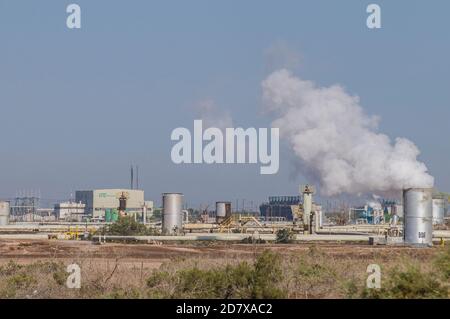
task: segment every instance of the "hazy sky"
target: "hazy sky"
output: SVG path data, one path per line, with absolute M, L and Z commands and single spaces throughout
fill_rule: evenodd
M 321 85 L 342 84 L 350 93 L 358 95 L 367 113 L 381 117 L 380 130 L 393 138 L 400 136 L 413 140 L 421 151 L 420 160 L 425 162 L 441 190 L 450 192 L 450 35 L 450 1 L 316 1 L 229 1 L 62 1 L 0 0 L 0 198 L 10 198 L 22 189 L 39 189 L 44 199 L 66 199 L 77 189 L 129 187 L 129 163 L 139 164 L 140 180 L 148 198 L 160 202 L 161 192 L 183 192 L 187 202 L 196 205 L 222 200 L 246 199 L 247 203 L 264 201 L 270 195 L 296 195 L 299 184 L 307 182 L 302 176 L 294 174 L 293 155 L 285 145 L 281 148 L 279 174 L 260 176 L 259 165 L 176 165 L 171 162 L 171 131 L 177 127 L 192 128 L 200 106 L 206 102 L 216 106 L 218 114 L 230 117 L 236 127 L 268 127 L 272 119 L 261 112 L 261 82 L 278 67 L 287 66 L 304 79 L 312 80 Z M 369 3 L 378 3 L 382 9 L 382 30 L 369 30 L 366 26 L 366 8 Z M 66 28 L 66 6 L 74 2 L 82 7 L 82 27 L 79 31 Z

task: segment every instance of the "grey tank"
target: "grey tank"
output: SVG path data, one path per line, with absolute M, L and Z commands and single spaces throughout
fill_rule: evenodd
M 163 203 L 162 226 L 162 230 L 163 234 L 176 234 L 182 232 L 183 222 L 182 204 L 183 202 L 183 194 L 179 193 L 163 193 Z
M 219 224 L 221 222 L 231 215 L 231 202 L 216 202 L 216 220 Z
M 406 244 L 423 245 L 432 246 L 432 189 L 424 188 L 411 188 L 403 190 L 404 220 L 404 240 Z

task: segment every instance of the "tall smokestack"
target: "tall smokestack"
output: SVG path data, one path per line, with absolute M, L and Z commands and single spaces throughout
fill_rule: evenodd
M 133 189 L 134 181 L 133 182 L 134 178 L 133 165 L 131 165 L 130 178 L 130 188 Z

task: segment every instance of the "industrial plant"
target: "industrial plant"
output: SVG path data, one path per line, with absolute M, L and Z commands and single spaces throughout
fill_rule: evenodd
M 270 196 L 268 201 L 260 204 L 259 210 L 240 210 L 233 206 L 231 201 L 217 200 L 213 209 L 197 209 L 186 206 L 184 193 L 161 193 L 161 207 L 154 207 L 154 201 L 145 199 L 144 190 L 135 189 L 132 181 L 130 189 L 97 189 L 76 191 L 74 200 L 55 203 L 53 210 L 39 207 L 39 198 L 33 196 L 29 198 L 23 196 L 7 201 L 0 201 L 0 237 L 7 238 L 13 234 L 32 239 L 35 236 L 45 236 L 49 239 L 87 240 L 104 242 L 120 240 L 133 240 L 145 242 L 151 239 L 155 240 L 173 242 L 177 240 L 190 241 L 239 241 L 250 236 L 268 241 L 275 241 L 277 232 L 285 228 L 293 233 L 296 242 L 330 242 L 365 243 L 373 245 L 412 245 L 420 247 L 427 247 L 450 240 L 448 201 L 449 195 L 430 188 L 414 188 L 404 189 L 401 198 L 396 200 L 382 199 L 368 202 L 363 206 L 329 207 L 329 203 L 322 203 L 315 200 L 316 191 L 314 185 L 300 185 L 298 195 L 284 196 Z M 126 217 L 144 225 L 153 232 L 151 236 L 133 235 L 125 236 L 99 235 L 98 231 L 106 225 L 111 225 Z
M 295 304 L 292 311 L 279 299 L 450 299 L 450 146 L 445 138 L 450 133 L 450 43 L 448 34 L 450 1 L 305 1 L 0 1 L 0 118 L 0 302 L 4 299 L 157 299 L 141 305 L 150 316 L 156 307 L 164 317 L 193 318 L 237 317 L 248 314 L 278 317 L 302 316 L 305 306 Z M 128 314 L 136 310 L 115 302 L 96 308 L 103 318 L 116 307 Z M 33 312 L 60 316 L 66 313 L 36 309 L 33 301 Z M 368 315 L 345 306 L 343 314 Z M 414 308 L 411 304 L 395 308 L 399 312 Z M 395 315 L 384 307 L 378 307 L 384 315 Z M 79 306 L 77 316 L 89 313 Z M 329 309 L 337 316 L 335 301 Z M 13 302 L 12 314 L 20 310 Z

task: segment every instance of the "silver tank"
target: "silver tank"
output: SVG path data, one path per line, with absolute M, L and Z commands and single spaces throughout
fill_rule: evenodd
M 432 189 L 424 188 L 412 188 L 403 190 L 404 221 L 404 240 L 406 244 L 428 245 L 432 245 Z
M 183 220 L 182 206 L 183 200 L 183 194 L 179 193 L 163 193 L 163 203 L 162 226 L 162 230 L 163 234 L 176 234 L 182 232 Z
M 442 224 L 444 223 L 444 219 L 446 212 L 447 204 L 446 200 L 442 197 L 436 197 L 432 199 L 432 208 L 433 224 L 437 225 Z
M 10 209 L 10 205 L 9 202 L 5 202 L 1 201 L 0 204 L 0 226 L 4 226 L 9 224 Z
M 231 215 L 231 202 L 216 202 L 216 221 L 219 223 Z
M 231 215 L 231 202 L 216 202 L 216 216 L 221 217 L 227 217 Z

